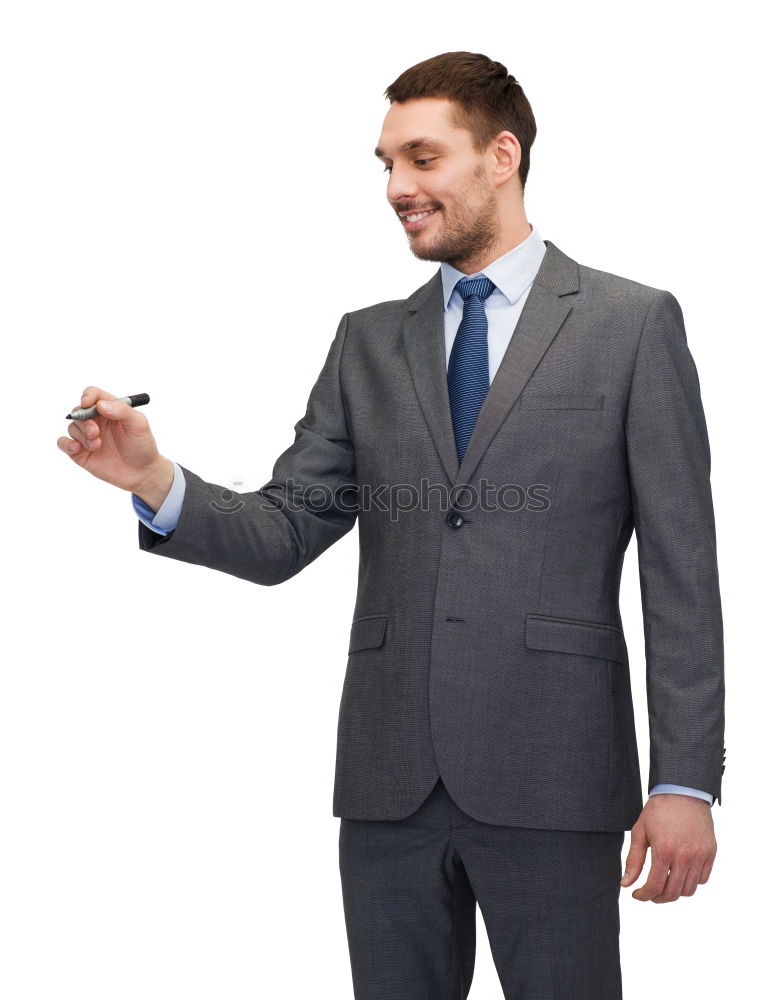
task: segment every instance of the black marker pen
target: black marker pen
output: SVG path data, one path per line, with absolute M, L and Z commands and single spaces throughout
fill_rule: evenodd
M 91 418 L 99 415 L 96 404 L 86 408 L 78 407 L 73 409 L 71 413 L 67 414 L 66 419 L 83 420 Z M 150 396 L 146 393 L 141 393 L 135 395 L 124 397 L 117 401 L 124 402 L 133 407 L 144 405 L 150 402 Z

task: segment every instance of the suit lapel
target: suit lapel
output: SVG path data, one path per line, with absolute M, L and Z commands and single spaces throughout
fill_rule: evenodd
M 459 464 L 451 416 L 446 369 L 441 272 L 439 268 L 428 282 L 410 296 L 407 303 L 410 313 L 402 323 L 405 348 L 418 399 L 434 443 L 451 483 L 455 481 Z
M 452 485 L 463 485 L 469 481 L 485 451 L 572 308 L 572 299 L 564 297 L 577 293 L 579 286 L 578 264 L 549 241 L 545 241 L 547 248 L 503 358 L 487 393 L 462 462 L 459 466 L 452 422 L 447 380 L 441 269 L 407 299 L 408 316 L 403 321 L 404 344 L 417 395 L 436 448 Z

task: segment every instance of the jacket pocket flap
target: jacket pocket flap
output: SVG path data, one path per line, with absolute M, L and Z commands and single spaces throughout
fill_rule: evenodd
M 615 625 L 582 621 L 534 614 L 528 614 L 526 618 L 525 642 L 529 648 L 591 656 L 628 663 L 627 650 L 623 630 Z
M 362 649 L 377 647 L 383 643 L 388 618 L 386 614 L 359 617 L 352 622 L 349 646 L 349 653 Z
M 565 392 L 552 393 L 538 392 L 531 392 L 520 395 L 520 409 L 602 409 L 605 397 L 600 394 L 596 394 Z

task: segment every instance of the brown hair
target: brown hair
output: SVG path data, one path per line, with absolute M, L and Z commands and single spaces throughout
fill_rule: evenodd
M 389 101 L 401 103 L 410 99 L 425 97 L 447 98 L 453 102 L 452 122 L 455 127 L 468 129 L 476 152 L 483 152 L 498 133 L 506 129 L 514 134 L 521 147 L 519 177 L 524 190 L 530 163 L 530 149 L 536 135 L 537 127 L 531 107 L 521 87 L 503 65 L 480 53 L 448 52 L 425 60 L 404 71 L 384 92 Z

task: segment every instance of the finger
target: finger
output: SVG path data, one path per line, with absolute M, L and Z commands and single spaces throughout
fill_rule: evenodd
M 102 399 L 112 400 L 118 398 L 112 394 L 103 389 L 96 386 L 87 386 L 82 393 L 80 406 L 85 407 L 94 405 L 97 399 Z
M 674 867 L 672 867 L 665 881 L 662 891 L 651 899 L 656 903 L 663 903 L 676 901 L 682 893 L 684 886 L 685 880 L 690 868 L 689 863 L 675 861 Z
M 82 445 L 92 449 L 94 440 L 99 437 L 100 431 L 96 428 L 95 434 L 83 427 L 77 421 L 73 421 L 68 426 L 68 430 L 71 437 Z M 87 423 L 92 425 L 95 422 L 87 421 Z
M 74 458 L 80 455 L 82 452 L 88 450 L 78 441 L 64 436 L 57 439 L 57 445 L 59 449 L 65 452 Z
M 637 888 L 632 894 L 633 897 L 641 901 L 648 901 L 662 892 L 665 885 L 669 870 L 669 865 L 660 858 L 653 858 L 651 850 L 651 867 L 646 881 L 644 885 Z
M 147 420 L 145 416 L 126 403 L 114 397 L 109 399 L 99 398 L 96 403 L 98 410 L 98 415 L 106 418 L 110 421 L 120 423 L 127 431 L 143 430 L 147 425 Z
M 69 433 L 72 438 L 82 444 L 84 444 L 86 436 L 83 431 L 79 426 L 77 422 L 73 421 L 67 427 Z
M 702 859 L 697 859 L 689 868 L 681 891 L 681 895 L 686 896 L 692 896 L 696 892 L 703 866 Z
M 90 418 L 90 419 L 75 421 L 76 426 L 80 428 L 86 438 L 94 438 L 99 436 L 101 432 L 101 427 L 94 418 Z
M 704 861 L 699 878 L 699 883 L 704 885 L 708 881 L 711 873 L 714 861 L 714 857 L 709 857 Z
M 630 849 L 626 857 L 624 875 L 620 882 L 621 886 L 628 886 L 639 877 L 645 862 L 647 850 L 647 841 L 645 836 L 643 827 L 637 828 L 636 826 L 632 829 Z

